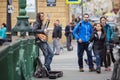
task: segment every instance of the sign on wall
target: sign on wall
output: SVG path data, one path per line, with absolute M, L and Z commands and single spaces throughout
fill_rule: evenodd
M 14 12 L 14 8 L 13 5 L 8 5 L 8 13 L 13 13 Z
M 56 0 L 46 0 L 47 2 L 47 6 L 56 6 Z
M 36 0 L 26 0 L 26 5 L 27 3 L 26 10 L 28 12 L 36 12 Z
M 66 0 L 66 3 L 69 4 L 80 4 L 81 2 L 81 0 Z
M 9 4 L 12 5 L 12 0 L 9 0 Z

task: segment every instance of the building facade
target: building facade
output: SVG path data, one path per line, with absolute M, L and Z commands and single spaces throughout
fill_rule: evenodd
M 46 17 L 47 14 L 50 14 L 51 19 L 49 20 L 51 20 L 50 27 L 48 28 L 53 28 L 53 24 L 56 19 L 59 19 L 60 21 L 60 23 L 64 28 L 67 23 L 68 23 L 69 19 L 69 7 L 65 2 L 65 0 L 56 0 L 56 6 L 47 6 L 47 1 L 51 1 L 49 0 L 33 0 L 31 1 L 35 1 L 36 5 L 35 3 L 36 8 L 36 12 L 33 14 L 36 14 L 38 12 L 44 12 Z M 0 0 L 0 5 L 1 3 L 0 8 L 0 24 L 4 23 L 2 22 L 6 23 L 7 17 L 7 0 Z M 20 0 L 12 0 L 12 4 L 14 8 L 14 11 L 11 15 L 11 20 L 12 28 L 14 27 L 17 21 L 17 18 L 16 18 L 19 14 L 19 6 L 18 8 L 19 4 L 18 1 Z M 33 17 L 29 19 L 30 22 L 34 22 L 36 20 L 34 16 L 34 19 Z

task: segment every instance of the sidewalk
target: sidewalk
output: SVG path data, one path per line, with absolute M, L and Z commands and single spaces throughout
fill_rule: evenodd
M 51 63 L 52 70 L 58 70 L 63 71 L 64 74 L 62 75 L 64 76 L 55 80 L 106 80 L 111 78 L 112 72 L 113 71 L 104 71 L 104 67 L 102 67 L 102 69 L 101 74 L 97 74 L 96 72 L 89 72 L 88 67 L 85 63 L 84 61 L 84 68 L 85 72 L 79 72 L 79 70 L 77 60 L 77 52 L 76 43 L 74 40 L 73 44 L 74 42 L 74 50 L 72 51 L 67 51 L 65 47 L 63 53 L 59 54 L 61 55 L 56 55 L 54 56 L 52 64 Z M 41 78 L 39 79 L 35 79 L 38 80 L 50 80 L 47 78 Z M 42 55 L 41 59 L 44 60 L 43 56 Z M 86 55 L 84 55 L 84 58 L 86 58 Z M 113 68 L 113 64 L 112 67 L 110 68 Z

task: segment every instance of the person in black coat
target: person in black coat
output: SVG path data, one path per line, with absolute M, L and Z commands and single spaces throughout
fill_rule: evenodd
M 56 20 L 54 24 L 54 27 L 52 35 L 53 43 L 53 50 L 55 55 L 59 55 L 60 53 L 60 40 L 62 36 L 62 28 L 59 24 L 60 21 L 58 20 Z
M 48 43 L 48 41 L 42 41 L 42 39 L 39 39 L 41 38 L 35 36 L 35 42 L 38 47 L 42 50 L 44 57 L 45 61 L 44 64 L 48 71 L 51 71 L 51 66 L 49 65 L 51 65 L 54 54 Z M 43 24 L 44 18 L 44 13 L 43 12 L 39 12 L 38 14 L 37 12 L 36 20 L 34 24 L 33 25 L 33 29 L 34 35 L 41 34 L 46 34 L 47 33 L 47 29 L 44 29 L 46 28 L 44 27 L 49 25 L 50 19 L 49 18 L 47 19 L 48 25 L 46 23 L 45 25 Z M 40 59 L 39 58 L 39 56 L 38 56 L 36 60 Z
M 71 44 L 73 37 L 72 31 L 74 28 L 74 23 L 70 22 L 72 23 L 68 23 L 70 24 L 66 26 L 65 29 L 66 42 L 67 50 L 69 50 L 69 49 L 72 45 Z
M 106 34 L 105 33 L 102 25 L 98 23 L 97 22 L 96 30 L 92 35 L 91 39 L 90 37 L 90 42 L 94 41 L 93 46 L 93 51 L 96 57 L 96 67 L 97 65 L 96 70 L 97 73 L 101 73 L 101 60 L 103 60 L 105 65 L 105 69 L 109 68 L 108 67 L 106 60 L 105 56 L 106 58 L 106 51 L 105 53 L 106 49 L 109 50 L 109 46 L 107 44 L 106 38 Z

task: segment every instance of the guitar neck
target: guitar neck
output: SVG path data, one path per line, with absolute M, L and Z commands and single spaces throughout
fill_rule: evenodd
M 44 30 L 45 29 L 47 29 L 49 25 L 50 21 L 48 19 L 45 24 Z

